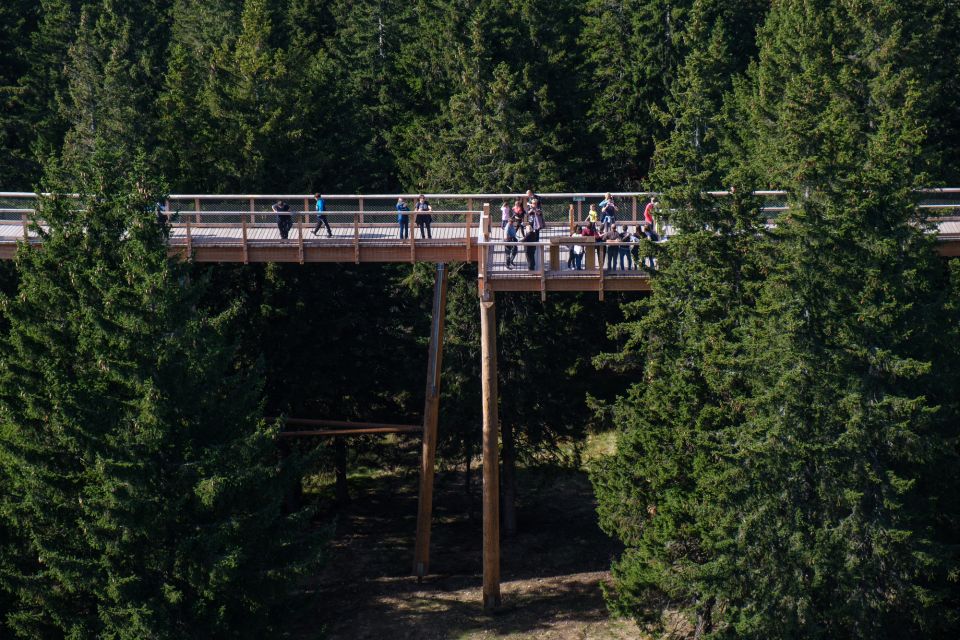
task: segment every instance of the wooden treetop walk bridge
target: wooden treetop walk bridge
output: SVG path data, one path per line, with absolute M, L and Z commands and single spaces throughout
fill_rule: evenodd
M 282 434 L 288 437 L 317 437 L 393 433 L 418 433 L 423 436 L 413 573 L 420 578 L 428 574 L 435 450 L 437 439 L 448 262 L 462 261 L 477 262 L 480 295 L 483 491 L 483 605 L 488 609 L 500 606 L 499 463 L 499 429 L 495 300 L 497 291 L 539 291 L 544 298 L 548 291 L 597 291 L 645 291 L 650 289 L 650 275 L 633 260 L 653 251 L 648 243 L 595 243 L 593 238 L 571 238 L 572 227 L 586 218 L 585 201 L 604 198 L 601 193 L 549 193 L 540 195 L 546 225 L 535 243 L 506 243 L 500 224 L 500 203 L 525 197 L 521 194 L 426 194 L 432 206 L 429 226 L 409 212 L 408 235 L 402 238 L 395 205 L 400 196 L 413 203 L 414 194 L 324 195 L 327 226 L 312 234 L 318 220 L 311 195 L 172 195 L 162 204 L 169 226 L 169 253 L 199 262 L 289 262 L 296 263 L 339 262 L 432 262 L 437 264 L 428 359 L 423 425 L 359 424 L 333 420 L 285 419 L 286 426 L 302 427 Z M 36 194 L 0 192 L 0 259 L 12 259 L 21 243 L 39 244 L 43 220 L 34 220 Z M 918 208 L 927 209 L 937 235 L 937 249 L 942 256 L 960 256 L 960 187 L 918 191 Z M 617 224 L 635 228 L 643 220 L 642 209 L 651 193 L 613 193 L 620 204 Z M 786 193 L 781 191 L 756 191 L 771 219 L 787 208 Z M 290 227 L 284 239 L 271 206 L 281 198 L 291 204 Z M 663 238 L 672 234 L 668 221 L 660 219 L 658 231 Z M 616 255 L 613 265 L 604 259 Z
M 574 224 L 585 222 L 588 201 L 600 201 L 604 193 L 548 193 L 540 195 L 546 226 L 536 244 L 506 244 L 501 226 L 500 204 L 522 198 L 523 194 L 496 194 L 426 194 L 432 207 L 430 228 L 418 229 L 416 212 L 410 212 L 408 237 L 401 238 L 395 207 L 398 197 L 404 197 L 412 207 L 416 200 L 413 194 L 345 195 L 323 195 L 331 236 L 324 226 L 316 236 L 312 233 L 316 222 L 315 201 L 309 195 L 172 195 L 162 204 L 170 224 L 169 251 L 198 262 L 256 263 L 261 262 L 420 262 L 443 263 L 465 261 L 478 263 L 480 289 L 487 291 L 563 291 L 648 291 L 649 274 L 632 260 L 640 248 L 611 265 L 604 265 L 606 250 L 583 251 L 582 270 L 570 259 L 576 245 L 594 244 L 593 239 L 575 240 L 570 237 Z M 37 243 L 41 240 L 30 224 L 37 195 L 24 192 L 0 192 L 0 259 L 12 258 L 20 241 Z M 938 229 L 939 250 L 945 255 L 960 255 L 960 189 L 927 189 L 919 194 L 919 206 L 928 210 Z M 643 221 L 642 211 L 650 192 L 614 193 L 619 209 L 617 224 L 633 228 Z M 290 203 L 292 227 L 287 238 L 282 238 L 272 206 L 280 198 Z M 786 208 L 786 193 L 781 191 L 757 192 L 772 218 Z M 670 227 L 658 219 L 662 238 L 670 236 Z M 509 248 L 518 250 L 514 259 Z

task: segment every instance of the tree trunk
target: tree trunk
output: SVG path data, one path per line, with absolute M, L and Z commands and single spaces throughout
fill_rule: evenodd
M 697 621 L 694 636 L 694 640 L 700 640 L 704 635 L 712 631 L 712 609 L 714 604 L 714 600 L 711 596 L 702 606 L 697 608 Z
M 464 482 L 464 491 L 467 496 L 471 495 L 472 485 L 472 472 L 471 468 L 472 454 L 472 446 L 468 443 L 465 448 L 465 459 Z
M 510 537 L 516 534 L 517 527 L 516 512 L 516 458 L 512 425 L 506 422 L 502 426 L 502 456 L 503 462 L 501 478 L 502 494 L 502 522 L 504 535 Z
M 336 475 L 335 488 L 335 499 L 338 504 L 347 504 L 350 500 L 347 482 L 347 447 L 345 441 L 341 438 L 335 438 L 335 471 Z

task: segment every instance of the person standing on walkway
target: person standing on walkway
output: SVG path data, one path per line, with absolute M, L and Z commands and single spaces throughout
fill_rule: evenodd
M 611 224 L 607 226 L 602 238 L 606 251 L 606 270 L 616 270 L 620 251 L 620 238 L 615 226 Z
M 622 270 L 634 270 L 632 251 L 632 244 L 637 238 L 629 231 L 626 226 L 621 226 L 619 235 L 621 242 L 619 256 L 619 268 Z
M 514 204 L 512 211 L 512 219 L 522 225 L 524 222 L 525 210 L 522 199 L 517 199 Z
M 315 207 L 317 220 L 316 225 L 312 231 L 312 235 L 316 236 L 322 227 L 326 226 L 327 237 L 332 237 L 332 231 L 327 219 L 325 208 L 325 203 L 320 193 L 316 193 L 314 196 L 316 203 Z
M 535 199 L 529 211 L 529 217 L 530 223 L 536 235 L 536 241 L 540 241 L 540 234 L 545 226 L 543 214 L 538 200 Z
M 597 229 L 595 223 L 591 219 L 582 230 L 582 234 L 584 238 L 588 238 L 595 244 L 599 241 Z M 602 269 L 601 255 L 601 251 L 599 246 L 594 247 L 596 258 L 598 264 Z M 590 249 L 585 246 L 585 251 Z
M 643 215 L 645 224 L 648 225 L 652 230 L 655 226 L 655 221 L 653 215 L 656 205 L 656 201 L 654 196 L 652 196 L 644 209 Z
M 272 210 L 276 215 L 277 224 L 281 239 L 288 240 L 288 235 L 292 225 L 292 218 L 290 214 L 290 208 L 288 203 L 283 200 L 279 200 L 272 206 Z
M 570 253 L 567 264 L 568 268 L 575 270 L 583 270 L 583 257 L 585 253 L 585 247 L 581 244 L 574 244 L 570 246 Z M 583 239 L 583 226 L 577 225 L 573 234 L 572 237 L 576 239 Z
M 501 228 L 505 230 L 510 222 L 511 218 L 511 209 L 507 201 L 503 201 L 501 205 Z
M 425 195 L 420 194 L 415 208 L 415 221 L 420 231 L 421 239 L 426 238 L 432 239 L 432 232 L 431 228 L 432 220 L 432 209 L 429 203 L 426 199 Z
M 528 210 L 534 203 L 539 204 L 540 196 L 535 193 L 531 188 L 526 191 L 526 206 Z
M 513 269 L 515 265 L 514 263 L 517 253 L 516 243 L 518 242 L 518 237 L 517 232 L 519 225 L 519 221 L 515 220 L 510 220 L 505 229 L 505 242 L 512 243 L 505 246 L 506 262 L 507 269 Z
M 410 210 L 404 198 L 400 197 L 397 202 L 396 209 L 398 213 L 397 220 L 399 227 L 399 236 L 401 240 L 409 238 L 409 212 Z
M 535 243 L 537 242 L 537 235 L 529 223 L 525 229 L 523 238 L 523 242 L 527 243 L 525 248 L 528 266 L 529 270 L 536 270 L 536 261 L 537 247 Z
M 660 238 L 651 225 L 644 225 L 642 231 L 642 235 L 652 243 L 656 243 L 660 241 Z M 654 256 L 649 254 L 643 258 L 643 266 L 645 266 L 649 263 L 648 270 L 653 270 L 655 267 Z

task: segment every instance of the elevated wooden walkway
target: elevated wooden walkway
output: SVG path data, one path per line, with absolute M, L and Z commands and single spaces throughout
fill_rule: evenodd
M 408 237 L 401 239 L 395 206 L 398 197 L 405 197 L 412 206 L 416 196 L 409 194 L 355 195 L 324 195 L 332 237 L 323 227 L 316 236 L 312 233 L 317 219 L 312 197 L 301 195 L 171 195 L 164 205 L 169 222 L 170 253 L 199 262 L 251 263 L 272 262 L 308 263 L 321 262 L 385 263 L 412 262 L 445 263 L 463 261 L 478 263 L 480 288 L 484 291 L 532 291 L 542 293 L 566 291 L 647 291 L 650 285 L 649 274 L 633 262 L 633 254 L 604 271 L 606 250 L 585 246 L 583 270 L 574 269 L 570 257 L 575 243 L 570 237 L 572 226 L 586 218 L 587 201 L 601 200 L 603 193 L 549 193 L 540 195 L 547 224 L 536 245 L 505 244 L 500 226 L 500 203 L 511 203 L 522 194 L 427 194 L 434 209 L 428 237 L 423 237 L 411 211 Z M 20 192 L 0 193 L 0 259 L 12 259 L 19 242 L 41 242 L 28 223 L 33 214 L 36 194 Z M 937 228 L 940 254 L 960 257 L 960 189 L 924 189 L 917 205 L 930 210 Z M 649 192 L 614 193 L 620 207 L 617 224 L 636 228 Z M 282 238 L 270 206 L 279 198 L 291 202 L 293 225 L 286 240 Z M 785 191 L 758 191 L 772 217 L 786 209 Z M 519 250 L 511 266 L 506 258 L 510 248 Z M 670 228 L 661 227 L 661 236 L 669 236 Z

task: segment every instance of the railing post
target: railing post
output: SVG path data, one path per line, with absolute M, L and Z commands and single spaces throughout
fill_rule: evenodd
M 256 221 L 256 214 L 255 216 L 256 210 L 255 199 L 251 197 L 249 203 L 250 219 L 250 223 L 255 225 Z
M 571 235 L 574 233 L 575 227 L 574 210 L 574 206 L 572 203 L 569 207 L 569 226 L 570 226 L 569 230 Z
M 28 217 L 26 213 L 22 213 L 21 216 L 22 222 L 22 226 L 23 238 L 25 242 L 29 242 L 28 223 Z
M 491 208 L 490 203 L 483 203 L 483 210 L 481 222 L 482 231 L 484 242 L 488 242 L 490 238 L 491 228 Z
M 354 234 L 355 256 L 355 263 L 359 265 L 360 259 L 360 247 L 359 243 L 360 235 L 360 226 L 359 228 L 362 213 L 358 212 L 354 214 Z
M 466 212 L 465 225 L 465 248 L 466 252 L 465 257 L 465 262 L 470 262 L 471 258 L 471 230 L 472 208 Z
M 637 220 L 638 208 L 637 196 L 635 195 L 631 197 L 632 201 L 632 223 L 634 227 L 636 227 L 638 219 Z
M 539 255 L 539 262 L 541 297 L 541 301 L 544 302 L 546 298 L 545 253 L 543 244 L 539 244 L 537 248 Z
M 408 233 L 408 239 L 410 246 L 410 263 L 416 263 L 415 232 L 415 212 L 408 213 L 408 223 L 407 227 Z
M 359 214 L 359 222 L 362 224 L 364 221 L 364 200 L 361 196 L 359 199 L 359 208 L 358 206 Z
M 578 222 L 583 220 L 582 207 L 583 201 L 581 200 L 577 200 L 577 220 Z
M 201 222 L 200 207 L 200 201 L 199 197 L 194 199 L 195 209 L 195 222 L 200 225 Z
M 243 264 L 249 264 L 248 249 L 248 238 L 247 223 L 245 218 L 241 217 L 242 240 L 243 246 Z
M 298 247 L 299 263 L 302 264 L 304 263 L 304 253 L 303 230 L 303 216 L 298 216 Z
M 606 247 L 603 246 L 598 256 L 599 260 L 599 288 L 598 290 L 599 300 L 604 301 L 604 269 L 606 254 Z M 600 243 L 604 245 L 606 243 Z
M 191 222 L 189 217 L 187 217 L 186 222 L 186 235 L 187 257 L 188 260 L 192 260 L 192 243 Z

